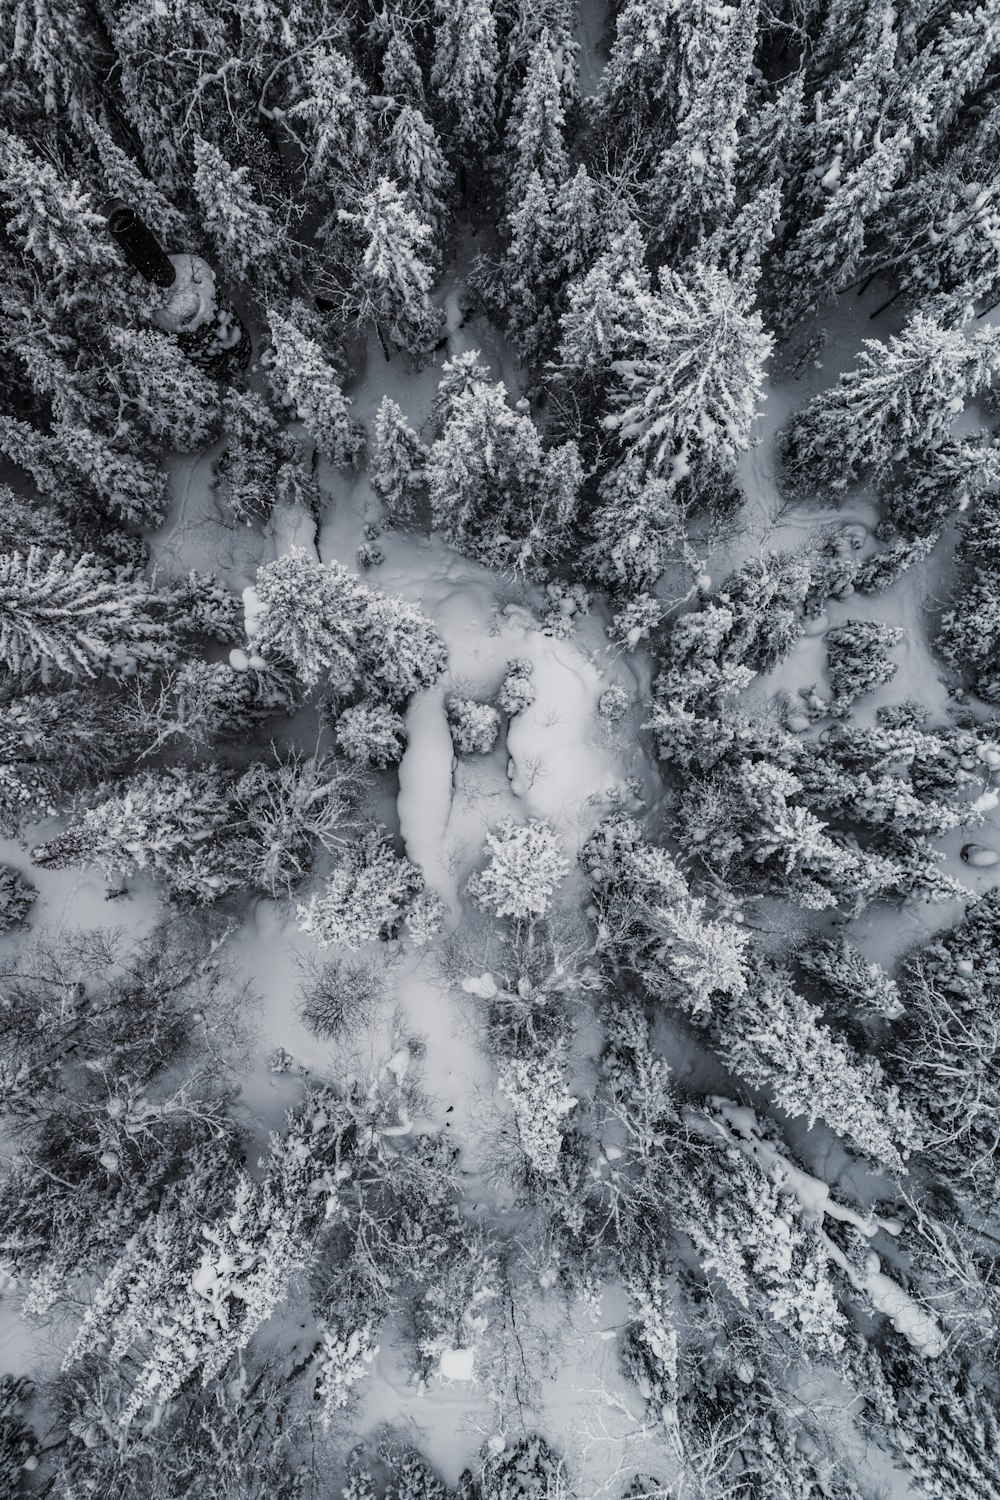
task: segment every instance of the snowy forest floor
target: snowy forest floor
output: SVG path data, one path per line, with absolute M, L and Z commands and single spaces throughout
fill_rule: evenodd
M 651 667 L 642 649 L 627 654 L 606 639 L 608 612 L 600 596 L 564 637 L 544 630 L 545 590 L 509 581 L 418 532 L 387 531 L 379 540 L 386 559 L 369 576 L 378 587 L 421 604 L 448 646 L 449 670 L 435 687 L 415 697 L 407 713 L 408 748 L 398 771 L 382 775 L 369 814 L 393 833 L 445 902 L 451 933 L 468 931 L 478 920 L 462 892 L 489 829 L 507 815 L 547 817 L 572 855 L 600 817 L 615 805 L 654 819 L 660 781 L 642 731 Z M 301 1096 L 302 1080 L 370 1076 L 407 1048 L 426 1104 L 415 1129 L 448 1130 L 461 1150 L 466 1208 L 515 1240 L 529 1226 L 490 1168 L 501 1109 L 473 994 L 456 993 L 440 972 L 440 941 L 428 951 L 390 945 L 377 956 L 391 983 L 385 1010 L 347 1052 L 319 1042 L 297 1015 L 297 994 L 317 951 L 281 902 L 251 902 L 227 940 L 230 962 L 259 998 L 254 1051 L 243 1096 L 247 1122 L 260 1146 Z M 617 1493 L 621 1476 L 650 1458 L 656 1442 L 641 1426 L 642 1402 L 618 1373 L 615 1341 L 626 1307 L 619 1289 L 608 1285 L 596 1305 L 568 1308 L 545 1290 L 526 1259 L 521 1295 L 531 1303 L 530 1319 L 511 1318 L 532 1331 L 516 1348 L 523 1375 L 515 1384 L 485 1356 L 467 1380 L 437 1375 L 418 1385 L 410 1373 L 405 1342 L 385 1335 L 345 1445 L 387 1421 L 414 1439 L 450 1484 L 497 1426 L 541 1430 L 567 1455 L 582 1496 Z M 785 501 L 776 484 L 776 438 L 790 413 L 852 364 L 863 338 L 894 331 L 891 313 L 869 320 L 885 293 L 877 283 L 860 299 L 850 292 L 822 319 L 828 338 L 798 378 L 774 369 L 753 445 L 740 470 L 745 507 L 726 535 L 697 542 L 713 587 L 748 555 L 801 545 L 824 529 L 851 526 L 866 555 L 874 550 L 875 501 L 863 493 L 839 512 Z M 290 508 L 276 513 L 266 535 L 226 523 L 209 486 L 214 452 L 172 461 L 172 504 L 166 524 L 149 538 L 156 567 L 167 577 L 210 568 L 238 591 L 252 582 L 258 565 L 298 544 L 350 566 L 368 523 L 380 521 L 380 508 L 363 473 L 322 472 L 326 505 L 317 537 L 313 516 Z M 905 629 L 893 682 L 860 701 L 856 713 L 869 723 L 880 704 L 916 698 L 941 722 L 950 702 L 928 639 L 934 611 L 951 586 L 952 547 L 946 534 L 930 558 L 881 594 L 834 602 L 778 668 L 749 689 L 762 702 L 824 680 L 823 629 L 851 617 L 884 619 Z M 358 354 L 350 393 L 356 414 L 369 428 L 383 394 L 397 401 L 415 428 L 425 423 L 444 359 L 475 348 L 517 399 L 520 376 L 507 347 L 482 317 L 460 321 L 461 278 L 477 245 L 468 230 L 441 291 L 450 337 L 436 364 L 412 373 L 399 358 L 387 364 L 374 338 Z M 49 932 L 115 924 L 138 936 L 163 915 L 153 884 L 133 879 L 125 897 L 109 903 L 100 873 L 38 869 L 29 873 L 40 894 L 30 921 Z M 533 660 L 537 698 L 491 754 L 455 760 L 444 710 L 450 692 L 490 697 L 514 656 Z M 886 963 L 920 934 L 955 918 L 948 908 L 877 909 L 854 923 L 852 933 L 871 958 Z M 59 1328 L 39 1331 L 19 1321 L 15 1288 L 0 1300 L 2 1366 L 37 1372 L 58 1357 Z M 693 1088 L 736 1087 L 685 1029 L 661 1023 L 656 1036 L 678 1081 Z M 849 1170 L 851 1196 L 862 1201 L 875 1192 L 828 1132 L 789 1125 L 788 1134 L 810 1169 L 832 1184 Z M 294 1295 L 265 1332 L 280 1347 L 312 1344 L 316 1332 Z M 595 1081 L 596 1028 L 578 1026 L 573 1090 L 584 1106 Z M 943 840 L 948 872 L 980 895 L 995 872 L 969 870 L 959 859 L 962 829 Z M 60 826 L 52 819 L 0 848 L 0 857 L 28 872 L 27 848 Z M 611 729 L 597 713 L 598 698 L 614 683 L 629 695 L 629 715 Z M 579 921 L 586 897 L 582 876 L 571 876 L 562 889 L 568 922 Z M 673 604 L 689 586 L 678 574 L 661 581 L 661 595 Z M 298 720 L 291 727 L 308 750 L 319 724 Z M 886 1473 L 898 1496 L 907 1493 L 902 1478 Z M 756 919 L 765 932 L 771 915 L 765 902 Z M 286 1055 L 283 1072 L 271 1064 L 278 1048 Z

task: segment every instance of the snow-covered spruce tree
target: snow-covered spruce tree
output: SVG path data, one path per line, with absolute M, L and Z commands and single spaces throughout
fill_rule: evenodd
M 334 464 L 351 466 L 357 462 L 364 445 L 363 432 L 350 413 L 351 401 L 344 396 L 336 374 L 318 344 L 290 319 L 272 309 L 268 316 L 272 345 L 263 358 L 270 386 L 275 397 L 303 427 L 322 453 Z
M 507 175 L 507 202 L 514 208 L 526 195 L 530 181 L 535 174 L 550 194 L 569 177 L 569 163 L 565 142 L 565 114 L 562 82 L 556 63 L 548 29 L 542 28 L 528 56 L 523 85 L 514 101 L 507 125 L 505 163 Z
M 296 95 L 286 114 L 298 142 L 305 135 L 303 146 L 307 184 L 321 212 L 336 211 L 357 192 L 358 185 L 365 180 L 371 160 L 373 126 L 371 95 L 350 59 L 341 50 L 319 44 L 310 48 Z
M 875 689 L 891 680 L 898 666 L 889 656 L 890 649 L 902 640 L 904 633 L 901 628 L 888 626 L 880 622 L 853 620 L 836 627 L 825 634 L 828 656 L 827 672 L 832 690 L 837 700 L 849 700 Z
M 112 354 L 106 371 L 118 409 L 116 414 L 110 404 L 107 415 L 113 438 L 126 438 L 136 431 L 174 450 L 188 453 L 204 447 L 215 437 L 221 415 L 220 393 L 216 384 L 192 362 L 172 338 L 156 329 L 110 328 L 108 335 Z
M 136 525 L 157 525 L 163 518 L 168 476 L 145 457 L 117 446 L 95 428 L 63 421 L 47 433 L 19 419 L 0 413 L 0 447 L 15 464 L 30 474 L 38 489 L 64 513 L 81 511 L 84 502 L 93 508 L 95 494 L 103 507 Z M 28 539 L 22 535 L 17 540 L 22 547 Z
M 545 820 L 531 819 L 523 825 L 507 818 L 487 836 L 486 847 L 489 857 L 485 868 L 472 877 L 467 886 L 468 894 L 482 910 L 518 921 L 532 921 L 547 914 L 555 890 L 569 868 L 555 830 Z
M 173 922 L 132 943 L 108 933 L 44 935 L 0 965 L 7 1003 L 0 1013 L 0 1066 L 5 1080 L 0 1111 L 22 1140 L 23 1155 L 5 1161 L 0 1180 L 3 1254 L 24 1280 L 29 1305 L 43 1314 L 66 1295 L 75 1300 L 81 1279 L 102 1268 L 155 1211 L 185 1162 L 195 1178 L 200 1163 L 217 1181 L 230 1165 L 237 1138 L 226 1112 L 227 1071 L 240 1038 L 242 993 L 208 952 L 205 933 L 189 922 Z
M 618 412 L 605 418 L 605 426 L 616 433 L 624 449 L 642 451 L 650 468 L 675 484 L 689 473 L 730 472 L 749 443 L 750 428 L 761 398 L 764 364 L 771 351 L 771 339 L 764 331 L 760 315 L 747 309 L 743 292 L 721 271 L 695 263 L 684 278 L 667 267 L 660 268 L 659 291 L 639 294 L 637 310 L 640 316 L 634 352 L 612 362 L 617 384 L 611 396 Z
M 535 700 L 536 692 L 533 680 L 534 665 L 529 658 L 516 658 L 508 661 L 505 677 L 496 695 L 496 703 L 501 712 L 512 716 L 525 711 Z
M 5 863 L 0 865 L 0 933 L 27 926 L 27 918 L 37 897 L 37 890 L 28 883 L 15 867 Z
M 374 434 L 369 463 L 370 482 L 393 520 L 404 525 L 412 525 L 419 517 L 426 503 L 426 483 L 424 472 L 428 450 L 407 421 L 399 406 L 388 396 L 384 396 L 375 417 Z
M 589 576 L 613 592 L 626 595 L 647 592 L 662 575 L 669 561 L 677 557 L 686 542 L 685 517 L 674 487 L 662 476 L 648 474 L 640 454 L 632 454 L 602 478 L 598 504 L 587 520 L 588 543 L 582 557 Z
M 442 314 L 430 301 L 429 293 L 435 277 L 429 259 L 432 252 L 433 230 L 420 220 L 398 185 L 384 175 L 361 199 L 357 211 L 341 210 L 340 219 L 351 226 L 359 241 L 360 256 L 356 270 L 357 318 L 362 322 L 373 321 L 388 355 L 388 343 L 416 356 L 426 356 L 436 343 L 442 328 Z
M 465 387 L 448 394 L 441 434 L 430 448 L 426 469 L 434 526 L 441 529 L 451 545 L 496 567 L 538 572 L 564 548 L 575 511 L 583 471 L 575 444 L 568 443 L 545 452 L 537 429 L 529 417 L 511 409 L 503 382 L 492 384 L 479 377 L 478 372 Z M 445 375 L 458 373 L 446 364 Z
M 886 1444 L 905 1470 L 915 1493 L 930 1500 L 968 1494 L 995 1500 L 1000 1493 L 997 1479 L 1000 1436 L 994 1404 L 988 1395 L 986 1372 L 964 1363 L 959 1354 L 930 1359 L 894 1329 L 884 1329 L 874 1341 L 857 1340 L 852 1350 L 852 1376 L 862 1402 L 861 1429 Z
M 687 87 L 673 143 L 659 157 L 647 189 L 651 221 L 651 240 L 658 251 L 678 252 L 700 243 L 732 213 L 736 202 L 737 126 L 746 109 L 748 85 L 757 39 L 760 0 L 743 0 L 725 12 L 721 21 L 709 20 Z
M 431 92 L 440 118 L 443 137 L 462 171 L 478 164 L 491 144 L 496 129 L 496 94 L 500 60 L 497 41 L 497 27 L 490 0 L 435 0 L 435 21 L 434 52 L 430 78 Z
M 236 738 L 250 733 L 257 722 L 294 708 L 295 698 L 287 681 L 272 672 L 236 670 L 228 663 L 191 660 L 172 670 L 150 685 L 143 683 L 136 689 L 136 700 L 129 710 L 129 718 L 145 748 L 157 750 L 178 742 L 187 747 L 201 750 L 221 739 Z
M 63 178 L 54 166 L 34 155 L 20 138 L 4 130 L 0 132 L 0 198 L 7 204 L 7 231 L 42 280 L 54 308 L 65 311 L 80 309 L 107 295 L 108 283 L 123 267 L 102 219 L 76 181 Z
M 441 921 L 441 904 L 427 889 L 422 872 L 405 858 L 394 854 L 387 838 L 377 830 L 371 830 L 349 845 L 344 857 L 326 881 L 324 890 L 297 908 L 298 926 L 323 947 L 338 945 L 355 950 L 369 943 L 396 936 L 401 925 L 415 915 L 420 940 L 427 941 Z
M 1000 497 L 994 492 L 980 493 L 963 524 L 958 556 L 963 566 L 963 573 L 941 622 L 938 647 L 952 666 L 968 676 L 976 693 L 988 703 L 1000 703 L 1000 669 L 998 665 L 998 647 L 1000 643 Z
M 335 696 L 347 696 L 358 682 L 396 703 L 433 682 L 444 668 L 445 650 L 433 627 L 416 607 L 370 589 L 338 563 L 326 565 L 310 559 L 301 548 L 293 550 L 257 571 L 252 637 L 254 649 L 266 658 L 289 662 L 305 687 L 322 684 Z
M 181 245 L 187 237 L 184 217 L 146 174 L 132 156 L 117 143 L 111 133 L 91 115 L 86 115 L 82 122 L 86 134 L 92 143 L 98 158 L 100 175 L 109 197 L 121 199 L 133 208 L 158 237 L 174 245 Z
M 904 1008 L 897 982 L 876 962 L 869 962 L 845 933 L 832 937 L 817 935 L 795 954 L 795 962 L 816 987 L 816 995 L 825 1013 L 843 1021 L 852 1022 L 865 1017 L 896 1021 L 903 1013 Z
M 429 259 L 438 259 L 451 217 L 451 199 L 453 191 L 453 177 L 436 131 L 417 106 L 405 102 L 398 111 L 387 141 L 388 157 L 392 178 L 403 191 L 418 221 L 432 230 L 433 242 L 426 250 Z
M 239 524 L 264 523 L 269 519 L 277 499 L 280 466 L 292 458 L 292 447 L 268 403 L 254 392 L 228 389 L 223 394 L 223 428 L 225 435 L 225 446 L 213 469 L 213 489 Z
M 1000 444 L 986 432 L 947 437 L 930 448 L 907 455 L 898 478 L 880 497 L 884 519 L 907 538 L 937 537 L 942 526 L 955 513 L 969 510 L 983 493 L 1000 485 Z
M 9 671 L 28 677 L 63 673 L 72 677 L 127 676 L 170 661 L 177 648 L 172 636 L 150 613 L 150 592 L 140 580 L 119 578 L 89 553 L 72 559 L 62 552 L 47 553 L 34 546 L 23 555 L 18 552 L 0 555 L 0 659 Z
M 244 283 L 251 279 L 255 287 L 274 281 L 280 269 L 279 231 L 266 207 L 256 200 L 246 166 L 233 168 L 216 146 L 198 136 L 194 140 L 194 163 L 193 192 L 198 205 L 200 222 L 211 240 L 223 271 L 232 280 Z
M 869 339 L 855 369 L 842 375 L 837 385 L 819 394 L 789 426 L 785 450 L 786 469 L 793 483 L 807 485 L 819 482 L 836 492 L 865 477 L 880 478 L 912 451 L 926 450 L 943 438 L 967 402 L 989 386 L 1000 363 L 1000 335 L 991 327 L 970 335 L 960 326 L 947 327 L 932 316 L 920 312 L 886 343 Z
M 460 1481 L 464 1494 L 471 1500 L 576 1500 L 569 1486 L 566 1463 L 539 1434 L 532 1434 L 500 1449 L 497 1444 L 488 1444 Z

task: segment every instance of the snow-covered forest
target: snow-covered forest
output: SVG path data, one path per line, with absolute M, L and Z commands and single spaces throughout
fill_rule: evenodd
M 0 1500 L 1000 1500 L 1000 0 L 237 0 L 0 0 Z

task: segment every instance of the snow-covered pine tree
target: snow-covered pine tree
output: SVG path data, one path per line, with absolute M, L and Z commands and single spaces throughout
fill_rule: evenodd
M 36 546 L 24 553 L 16 552 L 0 555 L 0 658 L 9 671 L 29 677 L 63 673 L 72 677 L 127 676 L 171 660 L 176 648 L 169 632 L 150 615 L 148 590 L 139 580 L 117 577 L 92 555 L 84 554 L 73 558 L 62 552 L 49 553 Z
M 271 284 L 278 278 L 281 266 L 278 228 L 267 208 L 256 199 L 246 166 L 233 168 L 218 148 L 197 135 L 194 141 L 194 163 L 193 192 L 198 205 L 200 222 L 212 242 L 221 268 L 230 279 L 246 284 L 252 275 L 253 286 Z
M 106 225 L 76 181 L 64 178 L 52 165 L 33 154 L 19 137 L 0 129 L 0 198 L 7 204 L 6 230 L 41 277 L 56 308 L 69 311 L 108 296 L 108 283 L 123 265 L 106 230 Z
M 175 451 L 190 452 L 204 447 L 215 436 L 221 412 L 219 387 L 193 363 L 171 336 L 154 329 L 112 327 L 107 333 L 112 352 L 107 371 L 119 410 L 107 412 L 108 425 L 113 428 L 112 437 L 129 439 L 136 429 Z
M 336 374 L 319 345 L 291 319 L 272 309 L 268 316 L 272 347 L 263 358 L 269 382 L 276 399 L 300 422 L 325 457 L 337 465 L 352 465 L 357 461 L 364 444 L 363 432 L 350 413 L 351 402 L 344 395 Z
M 623 447 L 644 452 L 649 467 L 675 484 L 692 471 L 698 474 L 729 473 L 749 443 L 750 427 L 761 400 L 764 364 L 772 349 L 759 314 L 748 309 L 739 288 L 720 270 L 694 264 L 684 279 L 666 266 L 661 268 L 659 291 L 642 293 L 636 301 L 640 319 L 634 351 L 612 364 L 618 382 L 612 398 L 619 411 L 605 418 L 605 426 L 616 432 Z
M 397 403 L 385 395 L 376 414 L 369 468 L 370 481 L 393 521 L 405 525 L 412 525 L 419 518 L 426 503 L 427 492 L 424 471 L 428 450 L 408 423 Z
M 443 135 L 459 166 L 464 170 L 479 162 L 492 142 L 496 126 L 496 98 L 500 61 L 497 39 L 497 26 L 490 0 L 435 0 L 434 53 L 430 77 L 431 91 L 442 121 Z
M 434 279 L 430 258 L 433 254 L 433 230 L 419 219 L 397 184 L 386 177 L 380 177 L 376 185 L 361 198 L 357 212 L 342 210 L 339 217 L 352 226 L 362 246 L 357 271 L 357 315 L 362 322 L 373 321 L 387 355 L 389 343 L 413 355 L 427 356 L 441 334 L 442 314 L 430 301 L 429 293 Z
M 877 479 L 913 451 L 927 450 L 942 439 L 968 401 L 989 387 L 1000 364 L 1000 334 L 988 327 L 970 335 L 963 327 L 947 327 L 931 315 L 917 313 L 898 335 L 891 335 L 887 342 L 868 340 L 855 368 L 841 375 L 838 384 L 820 393 L 792 423 L 787 433 L 785 459 L 792 482 L 814 485 L 818 480 L 836 492 L 869 475 Z
M 702 48 L 707 55 L 705 68 L 690 80 L 686 104 L 671 145 L 659 156 L 647 190 L 651 219 L 651 244 L 672 260 L 678 253 L 696 246 L 726 221 L 736 206 L 737 126 L 746 109 L 748 83 L 758 39 L 759 0 L 741 0 L 737 6 L 720 14 L 718 35 L 702 39 Z
M 487 372 L 462 365 L 462 370 L 445 366 L 446 380 L 469 373 L 471 378 L 449 384 L 441 433 L 430 449 L 426 472 L 434 522 L 453 546 L 497 566 L 538 571 L 564 547 L 583 471 L 574 443 L 543 453 L 538 431 L 529 417 L 511 409 L 503 383 L 492 384 L 481 377 Z
M 550 195 L 569 177 L 569 164 L 565 141 L 565 114 L 561 80 L 556 68 L 548 29 L 544 28 L 532 46 L 527 62 L 524 82 L 513 104 L 507 126 L 505 161 L 508 182 L 507 201 L 512 211 L 520 204 L 532 175 L 536 174 Z
M 336 945 L 355 950 L 369 943 L 395 936 L 416 902 L 427 893 L 422 872 L 404 857 L 396 856 L 383 833 L 377 829 L 369 831 L 349 845 L 342 860 L 327 878 L 323 891 L 297 909 L 298 926 L 322 947 Z
M 434 259 L 439 259 L 451 216 L 452 175 L 435 129 L 418 108 L 405 103 L 394 120 L 387 144 L 388 157 L 392 177 L 404 191 L 418 220 L 432 230 Z

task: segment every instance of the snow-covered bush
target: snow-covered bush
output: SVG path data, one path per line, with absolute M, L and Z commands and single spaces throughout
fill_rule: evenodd
M 377 1016 L 387 993 L 383 971 L 366 960 L 335 957 L 311 969 L 299 993 L 299 1014 L 306 1025 L 318 1036 L 324 1039 L 351 1034 L 359 1027 L 371 1023 Z
M 467 1475 L 469 1500 L 573 1500 L 564 1462 L 540 1435 L 528 1435 L 510 1446 L 499 1448 L 492 1442 L 483 1450 L 471 1474 Z
M 542 1177 L 551 1177 L 556 1173 L 563 1139 L 564 1121 L 579 1103 L 570 1093 L 566 1081 L 567 1063 L 563 1052 L 550 1052 L 546 1057 L 514 1057 L 501 1062 L 498 1069 L 498 1087 L 511 1107 L 518 1144 L 532 1172 Z
M 417 898 L 425 892 L 423 873 L 404 857 L 395 855 L 386 837 L 376 830 L 370 830 L 349 846 L 340 864 L 327 879 L 323 892 L 298 907 L 297 917 L 300 928 L 311 935 L 322 948 L 338 944 L 354 951 L 368 943 L 395 936 Z
M 338 719 L 336 726 L 337 743 L 344 754 L 353 761 L 383 769 L 398 762 L 402 757 L 406 743 L 404 723 L 401 715 L 385 703 L 367 701 L 346 710 Z
M 512 716 L 523 712 L 534 703 L 536 695 L 533 679 L 534 666 L 529 658 L 516 658 L 508 661 L 505 677 L 496 695 L 496 704 L 502 713 Z
M 29 884 L 15 867 L 5 864 L 0 864 L 0 931 L 6 931 L 26 925 L 29 912 L 37 897 L 37 891 Z
M 655 630 L 663 620 L 665 611 L 661 602 L 652 595 L 641 594 L 628 602 L 624 608 L 613 616 L 607 630 L 609 640 L 632 651 Z
M 508 818 L 487 836 L 486 846 L 489 857 L 486 867 L 471 878 L 467 886 L 467 892 L 480 908 L 517 921 L 530 921 L 547 913 L 555 889 L 570 867 L 555 831 L 546 821 L 535 819 L 521 825 Z
M 315 1398 L 319 1405 L 319 1419 L 321 1427 L 328 1428 L 338 1413 L 342 1412 L 356 1396 L 355 1387 L 370 1374 L 371 1363 L 379 1351 L 374 1327 L 370 1324 L 347 1331 L 319 1320 L 320 1342 L 316 1357 Z
M 616 683 L 604 690 L 598 701 L 598 711 L 601 717 L 610 724 L 620 723 L 627 714 L 629 706 L 629 695 L 623 684 Z
M 491 704 L 473 699 L 451 697 L 447 703 L 447 715 L 453 743 L 457 754 L 487 754 L 495 747 L 500 731 L 500 720 L 498 712 Z

